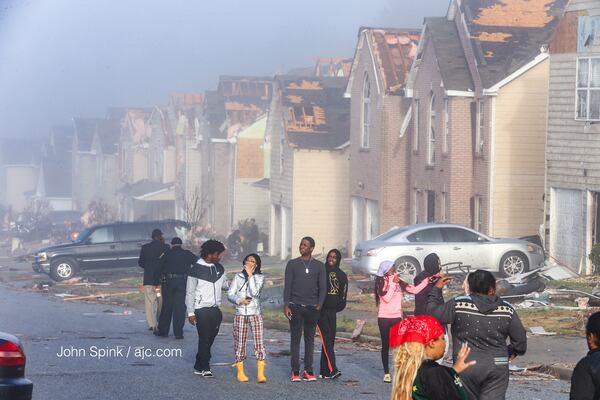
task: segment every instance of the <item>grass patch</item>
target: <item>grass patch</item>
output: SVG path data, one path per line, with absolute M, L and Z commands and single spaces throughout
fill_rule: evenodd
M 533 309 L 529 310 L 523 309 L 517 311 L 520 318 L 527 331 L 530 327 L 541 326 L 548 332 L 555 332 L 563 335 L 584 336 L 584 331 L 581 326 L 584 318 L 582 313 L 586 310 L 579 311 L 550 309 Z

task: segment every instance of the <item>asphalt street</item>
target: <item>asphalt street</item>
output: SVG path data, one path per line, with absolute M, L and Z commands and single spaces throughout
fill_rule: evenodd
M 34 382 L 34 399 L 72 400 L 77 399 L 245 399 L 304 399 L 333 398 L 388 399 L 391 386 L 382 383 L 379 353 L 362 349 L 351 343 L 338 344 L 339 365 L 344 375 L 337 381 L 290 383 L 288 379 L 289 365 L 287 333 L 270 330 L 266 332 L 268 356 L 267 370 L 269 381 L 265 386 L 255 383 L 255 365 L 251 356 L 247 362 L 249 373 L 254 381 L 247 384 L 237 384 L 231 365 L 233 352 L 230 325 L 224 325 L 215 343 L 213 354 L 213 379 L 200 378 L 192 373 L 196 347 L 196 331 L 190 324 L 185 326 L 185 340 L 156 338 L 147 331 L 143 313 L 139 310 L 98 304 L 67 302 L 60 298 L 26 291 L 18 291 L 0 286 L 0 330 L 18 335 L 24 343 L 27 359 L 27 377 Z M 512 381 L 508 399 L 564 399 L 567 395 L 569 384 L 563 381 Z M 71 350 L 70 357 L 59 357 L 63 349 Z

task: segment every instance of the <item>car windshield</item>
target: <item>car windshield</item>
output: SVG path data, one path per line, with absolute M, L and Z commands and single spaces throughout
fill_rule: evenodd
M 397 229 L 392 229 L 374 238 L 373 240 L 378 240 L 383 241 L 388 240 L 408 230 L 405 228 L 395 228 Z

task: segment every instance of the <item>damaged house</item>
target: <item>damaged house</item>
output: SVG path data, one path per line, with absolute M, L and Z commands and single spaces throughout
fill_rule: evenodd
M 278 76 L 275 80 L 273 97 L 267 120 L 267 132 L 271 146 L 271 195 L 269 245 L 270 253 L 284 259 L 296 254 L 298 244 L 303 236 L 310 235 L 316 240 L 315 256 L 322 255 L 331 248 L 347 249 L 349 245 L 350 222 L 348 181 L 349 167 L 349 149 L 350 107 L 349 100 L 343 97 L 347 78 Z
M 402 226 L 410 223 L 410 189 L 409 185 L 410 163 L 410 140 L 406 134 L 410 120 L 411 99 L 406 97 L 406 81 L 417 52 L 420 30 L 360 28 L 357 45 L 345 96 L 351 98 L 350 159 L 349 187 L 351 199 L 351 249 L 360 241 L 368 240 L 397 225 Z
M 547 245 L 550 257 L 557 262 L 587 273 L 592 273 L 592 265 L 588 257 L 594 245 L 600 243 L 600 48 L 600 2 L 593 0 L 571 0 L 554 36 L 550 49 L 550 86 L 547 145 L 546 149 L 547 171 L 545 224 Z
M 410 76 L 408 92 L 412 99 L 410 205 L 411 223 L 448 222 L 466 225 L 492 236 L 516 237 L 538 233 L 543 220 L 545 163 L 544 158 L 548 104 L 549 57 L 548 47 L 566 5 L 567 0 L 452 0 L 445 17 L 425 19 L 418 51 Z
M 0 143 L 0 204 L 11 210 L 15 214 L 21 212 L 28 204 L 29 196 L 35 189 L 38 181 L 39 167 L 39 159 L 40 155 L 34 149 L 39 147 L 34 146 L 34 142 L 21 139 L 3 139 Z

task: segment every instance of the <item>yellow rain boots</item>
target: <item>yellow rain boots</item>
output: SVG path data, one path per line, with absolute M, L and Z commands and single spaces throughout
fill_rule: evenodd
M 257 363 L 257 379 L 258 383 L 266 383 L 267 379 L 264 373 L 265 371 L 266 364 L 265 360 L 258 360 Z
M 248 382 L 249 380 L 245 373 L 244 368 L 243 362 L 237 362 L 239 363 L 234 363 L 233 366 L 234 367 L 237 369 L 237 380 L 240 382 Z

